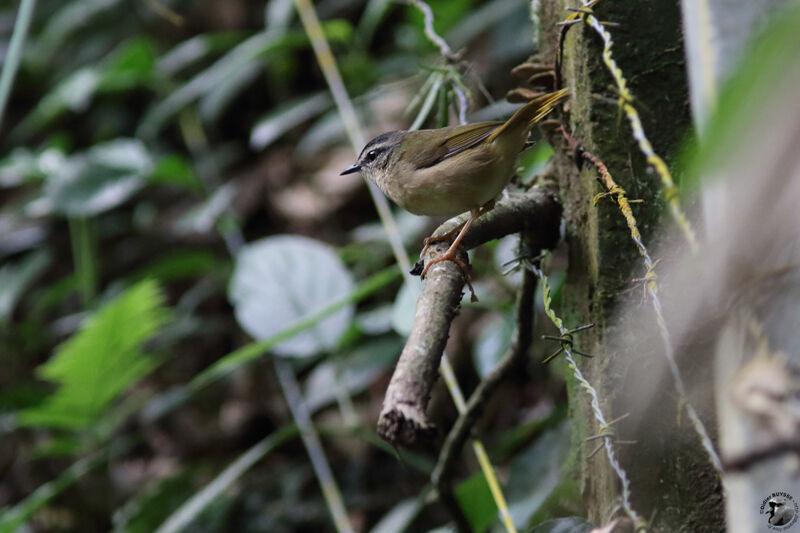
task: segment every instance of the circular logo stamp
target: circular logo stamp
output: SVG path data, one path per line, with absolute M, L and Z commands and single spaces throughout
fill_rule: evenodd
M 800 508 L 797 502 L 790 493 L 777 491 L 771 494 L 763 500 L 760 507 L 759 514 L 764 515 L 767 526 L 770 530 L 781 531 L 786 531 L 797 523 L 800 512 Z

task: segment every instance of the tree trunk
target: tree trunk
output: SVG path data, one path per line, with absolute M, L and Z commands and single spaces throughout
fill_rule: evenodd
M 635 444 L 613 444 L 631 483 L 630 504 L 644 520 L 652 520 L 650 531 L 724 531 L 724 521 L 719 479 L 684 414 L 668 376 L 654 406 L 634 401 L 631 391 L 663 366 L 663 353 L 643 353 L 625 339 L 625 328 L 611 321 L 620 306 L 641 305 L 642 315 L 653 320 L 651 306 L 642 302 L 643 287 L 632 282 L 646 273 L 626 223 L 613 197 L 592 201 L 595 195 L 606 191 L 597 179 L 597 169 L 582 161 L 579 169 L 572 154 L 560 153 L 555 167 L 564 203 L 569 263 L 560 312 L 568 329 L 592 322 L 597 326 L 578 335 L 579 350 L 595 354 L 595 358 L 578 360 L 582 373 L 597 390 L 606 420 L 629 415 L 611 426 L 616 440 L 633 440 Z M 596 6 L 596 18 L 619 25 L 606 27 L 613 37 L 613 55 L 627 80 L 652 148 L 672 167 L 680 142 L 689 130 L 690 122 L 679 4 L 673 1 L 633 2 L 626 0 L 605 0 Z M 569 128 L 585 149 L 599 157 L 630 200 L 642 199 L 632 207 L 645 243 L 653 251 L 655 233 L 666 212 L 658 175 L 650 170 L 633 137 L 629 123 L 618 106 L 613 80 L 602 59 L 603 42 L 589 26 L 579 23 L 569 29 L 563 44 L 561 79 L 572 95 L 569 105 Z M 603 450 L 590 456 L 601 440 L 585 440 L 602 431 L 593 417 L 589 396 L 568 377 L 576 469 L 590 521 L 605 525 L 620 503 L 620 484 Z M 560 27 L 555 25 L 571 13 L 563 8 L 577 4 L 560 0 L 540 3 L 540 50 L 548 61 L 554 60 Z M 695 377 L 711 372 L 711 363 L 690 369 Z M 708 413 L 702 413 L 707 427 L 712 426 Z

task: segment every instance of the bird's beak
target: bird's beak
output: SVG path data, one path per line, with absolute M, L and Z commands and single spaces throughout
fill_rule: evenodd
M 359 171 L 361 167 L 358 163 L 355 163 L 341 172 L 340 175 L 344 175 L 353 173 Z

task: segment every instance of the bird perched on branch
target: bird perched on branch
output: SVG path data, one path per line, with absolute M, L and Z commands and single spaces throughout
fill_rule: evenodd
M 376 183 L 383 193 L 397 204 L 413 214 L 435 216 L 453 216 L 466 212 L 471 214 L 465 223 L 446 234 L 425 239 L 422 257 L 430 244 L 454 239 L 445 253 L 427 263 L 421 273 L 423 278 L 433 264 L 452 259 L 461 267 L 469 282 L 467 266 L 454 254 L 474 220 L 492 208 L 495 200 L 514 175 L 518 155 L 525 146 L 532 127 L 568 96 L 568 90 L 564 89 L 534 98 L 522 107 L 507 121 L 492 121 L 434 129 L 411 131 L 392 131 L 375 137 L 363 149 L 356 163 L 341 172 L 347 174 L 359 171 Z

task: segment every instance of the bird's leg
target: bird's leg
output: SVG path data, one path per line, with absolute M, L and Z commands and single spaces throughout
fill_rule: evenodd
M 476 219 L 495 207 L 495 200 L 491 200 L 477 210 L 475 209 L 470 210 L 470 219 L 460 224 L 451 230 L 441 235 L 432 235 L 424 239 L 423 243 L 424 245 L 419 257 L 423 259 L 430 245 L 440 242 L 449 241 L 457 234 L 461 235 L 455 240 L 460 240 L 463 236 L 458 232 L 465 233 L 463 229 L 466 224 L 471 223 L 471 219 Z
M 471 276 L 469 270 L 469 266 L 462 261 L 455 253 L 474 220 L 475 220 L 495 207 L 495 201 L 491 200 L 478 209 L 471 209 L 467 221 L 444 234 L 426 238 L 424 242 L 425 245 L 421 253 L 421 257 L 424 262 L 426 252 L 431 244 L 448 240 L 457 232 L 457 236 L 445 253 L 425 263 L 425 266 L 420 275 L 422 280 L 424 279 L 430 267 L 436 263 L 447 260 L 455 262 L 461 269 L 464 275 L 466 283 L 471 293 L 471 301 L 477 302 L 478 300 L 471 284 Z M 419 262 L 415 268 L 420 268 Z
M 424 239 L 423 242 L 424 245 L 419 257 L 424 260 L 425 255 L 430 245 L 440 242 L 451 241 L 458 233 L 464 226 L 467 222 L 465 221 L 446 233 L 439 235 L 432 235 Z
M 456 256 L 456 251 L 461 241 L 474 220 L 481 214 L 481 210 L 475 209 L 470 211 L 470 216 L 464 224 L 458 228 L 460 231 L 455 239 L 445 253 L 431 260 L 426 262 L 425 266 L 421 274 L 421 279 L 424 279 L 431 266 L 435 264 L 446 260 L 450 260 L 456 263 L 461 269 L 464 275 L 467 284 L 471 293 L 471 301 L 476 302 L 477 298 L 471 284 L 471 278 L 468 265 L 464 263 L 461 259 Z M 424 251 L 427 251 L 429 243 L 426 243 L 423 253 L 423 261 L 424 259 Z
M 423 243 L 424 246 L 420 254 L 420 258 L 424 259 L 426 253 L 430 245 L 440 242 L 451 241 L 454 236 L 458 235 L 460 231 L 464 233 L 463 229 L 466 224 L 472 222 L 468 219 L 451 230 L 441 235 L 432 235 L 424 239 Z M 479 218 L 482 215 L 494 208 L 495 200 L 491 200 L 477 210 L 474 209 L 470 211 L 470 218 L 475 219 Z

